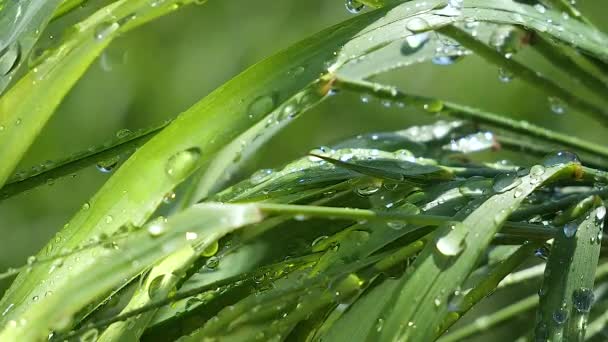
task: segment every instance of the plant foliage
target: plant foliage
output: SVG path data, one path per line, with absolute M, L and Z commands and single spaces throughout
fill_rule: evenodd
M 578 341 L 596 337 L 606 324 L 605 272 L 608 267 L 602 250 L 608 159 L 608 147 L 508 117 L 426 94 L 413 94 L 377 80 L 376 76 L 429 61 L 447 65 L 474 53 L 500 68 L 503 81 L 515 77 L 535 87 L 550 100 L 553 111 L 575 110 L 602 125 L 607 125 L 608 38 L 568 1 L 458 0 L 346 0 L 349 11 L 369 10 L 312 36 L 248 68 L 163 126 L 118 135 L 116 140 L 30 172 L 15 174 L 15 168 L 76 82 L 113 39 L 159 17 L 203 1 L 119 0 L 108 3 L 72 26 L 58 43 L 26 64 L 41 30 L 51 21 L 69 14 L 87 1 L 9 1 L 0 11 L 0 26 L 4 35 L 0 52 L 0 181 L 2 200 L 94 164 L 114 174 L 42 250 L 18 268 L 2 273 L 2 279 L 18 274 L 0 302 L 0 341 L 83 340 L 87 341 L 178 340 L 429 341 L 460 341 L 536 308 L 536 325 L 520 329 L 521 340 Z M 277 170 L 262 169 L 243 179 L 237 179 L 248 161 L 275 134 L 328 98 L 342 92 L 357 93 L 363 102 L 378 101 L 386 106 L 407 107 L 436 118 L 434 123 L 385 132 L 372 132 L 319 148 Z M 539 296 L 531 295 L 493 312 L 474 311 L 484 299 L 531 278 L 543 278 Z M 589 97 L 544 75 L 517 52 L 531 48 L 557 68 L 580 82 Z M 526 154 L 534 163 L 517 165 L 498 162 L 508 150 Z M 117 157 L 129 157 L 116 169 Z

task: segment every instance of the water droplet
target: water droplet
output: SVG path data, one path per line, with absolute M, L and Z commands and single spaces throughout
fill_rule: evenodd
M 563 114 L 567 111 L 567 106 L 565 102 L 559 98 L 555 97 L 548 97 L 548 100 L 549 106 L 552 112 L 556 114 Z
M 461 56 L 436 56 L 431 59 L 432 64 L 438 65 L 445 66 L 454 64 L 460 57 Z
M 521 180 L 516 173 L 504 173 L 497 175 L 494 179 L 493 183 L 492 188 L 496 193 L 502 193 L 510 190 L 516 187 L 521 184 Z
M 27 265 L 30 266 L 34 264 L 37 260 L 37 257 L 32 255 L 27 258 Z
M 381 184 L 371 183 L 367 183 L 369 184 L 364 184 L 357 187 L 356 186 L 355 192 L 359 195 L 364 197 L 372 195 L 378 192 L 381 188 Z
M 166 224 L 166 219 L 163 217 L 159 217 L 159 218 L 150 223 L 147 227 L 148 234 L 152 236 L 152 237 L 156 237 L 161 235 L 164 234 L 167 229 Z
M 565 151 L 557 151 L 559 152 L 554 152 L 548 155 L 544 158 L 542 163 L 545 167 L 549 167 L 565 165 L 571 163 L 580 164 L 580 161 L 577 155 L 571 152 Z
M 491 132 L 482 132 L 473 134 L 457 139 L 451 141 L 450 144 L 443 145 L 442 149 L 449 151 L 464 153 L 466 154 L 489 149 L 495 146 L 496 142 L 494 136 Z
M 91 329 L 89 330 L 88 330 L 81 335 L 79 341 L 82 342 L 94 342 L 98 340 L 99 331 L 96 329 Z
M 360 95 L 360 99 L 362 103 L 368 103 L 372 100 L 372 96 L 369 94 L 368 94 L 365 93 Z
M 539 13 L 544 14 L 546 12 L 546 8 L 541 4 L 538 4 L 538 3 L 534 5 L 534 7 Z
M 250 178 L 250 182 L 254 185 L 257 185 L 267 180 L 272 173 L 273 173 L 273 169 L 261 169 L 252 174 Z
M 603 221 L 606 215 L 606 207 L 602 206 L 601 206 L 596 209 L 596 220 L 599 221 Z
M 532 178 L 538 178 L 544 174 L 545 172 L 545 167 L 541 165 L 535 165 L 530 168 L 530 172 L 529 173 Z
M 573 237 L 576 233 L 578 229 L 578 224 L 575 222 L 570 222 L 566 224 L 565 224 L 563 228 L 564 235 L 569 238 Z
M 219 263 L 219 258 L 215 256 L 210 256 L 212 257 L 208 258 L 205 264 L 205 266 L 209 269 L 214 269 L 218 267 Z
M 112 223 L 113 219 L 114 218 L 110 215 L 108 215 L 104 218 L 106 219 L 104 220 L 106 224 L 108 224 Z
M 132 132 L 128 129 L 125 128 L 120 130 L 116 133 L 116 137 L 120 139 L 125 138 L 132 134 Z
M 501 67 L 500 69 L 499 67 L 499 75 L 498 77 L 501 82 L 506 83 L 511 82 L 514 76 L 513 73 L 508 70 Z
M 401 46 L 400 53 L 406 56 L 410 55 L 418 51 L 428 42 L 430 37 L 428 31 L 423 33 L 407 36 Z
M 397 230 L 399 230 L 405 227 L 405 223 L 401 221 L 390 221 L 386 224 L 391 228 Z
M 103 40 L 117 30 L 120 26 L 118 23 L 114 22 L 106 22 L 99 24 L 95 29 L 94 36 L 96 40 Z
M 35 295 L 37 296 L 33 296 L 32 298 L 32 302 L 33 301 L 35 302 L 39 300 L 39 296 Z
M 168 204 L 172 203 L 176 198 L 176 193 L 172 191 L 163 196 L 163 203 Z
M 218 252 L 219 248 L 219 242 L 216 240 L 205 248 L 204 249 L 201 254 L 201 256 L 205 257 L 209 257 L 214 255 Z
M 198 238 L 198 234 L 195 232 L 186 232 L 186 240 L 189 241 L 196 240 Z
M 85 202 L 82 206 L 82 210 L 88 210 L 90 208 L 90 204 L 87 202 Z
M 162 285 L 165 275 L 157 275 L 150 283 L 148 289 L 148 295 L 150 299 L 155 299 L 156 296 L 159 296 L 159 290 L 161 289 Z
M 418 32 L 427 31 L 431 29 L 431 25 L 425 20 L 419 17 L 415 17 L 411 19 L 406 23 L 406 28 L 411 31 L 414 32 Z
M 376 323 L 376 330 L 377 332 L 381 332 L 383 328 L 384 323 L 384 319 L 382 318 L 378 318 L 377 322 Z
M 349 13 L 356 14 L 362 11 L 365 6 L 365 5 L 356 0 L 346 0 L 345 2 L 345 6 Z
M 0 52 L 0 75 L 7 75 L 17 68 L 20 62 L 21 58 L 21 47 L 19 43 L 15 42 L 14 44 L 4 47 Z
M 196 169 L 197 163 L 201 156 L 201 151 L 197 148 L 191 148 L 181 151 L 170 157 L 167 163 L 165 170 L 167 175 L 172 179 L 176 181 L 181 181 L 191 174 L 191 172 Z
M 589 313 L 590 309 L 593 304 L 595 297 L 593 290 L 588 288 L 581 287 L 577 289 L 573 292 L 573 305 L 575 309 L 579 312 L 584 313 Z
M 275 105 L 275 100 L 273 96 L 268 95 L 264 95 L 256 98 L 252 101 L 248 108 L 247 113 L 248 117 L 252 119 L 259 119 L 269 113 L 274 109 Z
M 443 102 L 440 100 L 432 100 L 431 102 L 424 104 L 423 109 L 430 113 L 437 113 L 442 111 L 443 109 Z
M 559 308 L 561 309 L 557 309 L 553 314 L 553 320 L 559 325 L 563 324 L 567 321 L 568 317 L 568 311 L 564 308 Z
M 120 160 L 120 156 L 116 156 L 106 160 L 98 162 L 96 166 L 96 168 L 100 171 L 104 173 L 109 173 L 113 171 L 116 167 L 118 164 Z
M 327 237 L 329 236 L 323 235 L 318 237 L 311 243 L 311 247 L 313 247 L 313 248 L 323 241 L 329 238 Z
M 466 230 L 462 229 L 462 227 L 451 224 L 449 232 L 437 239 L 436 243 L 436 247 L 438 251 L 442 254 L 446 256 L 456 256 L 462 252 L 466 245 Z

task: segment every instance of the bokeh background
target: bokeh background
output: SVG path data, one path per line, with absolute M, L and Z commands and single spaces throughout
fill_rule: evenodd
M 322 29 L 351 17 L 341 0 L 210 0 L 204 6 L 189 6 L 118 38 L 91 67 L 66 98 L 20 166 L 24 170 L 49 160 L 55 160 L 103 143 L 114 138 L 117 131 L 127 128 L 133 130 L 150 127 L 172 118 L 225 82 L 256 62 Z M 379 79 L 411 92 L 438 96 L 518 118 L 566 133 L 576 133 L 590 140 L 605 142 L 605 131 L 594 121 L 570 110 L 560 116 L 550 111 L 546 98 L 534 89 L 515 79 L 509 83 L 499 82 L 497 68 L 474 56 L 469 56 L 450 66 L 439 66 L 427 63 L 381 75 Z M 260 168 L 276 167 L 305 153 L 312 148 L 363 132 L 401 129 L 414 124 L 430 122 L 433 118 L 424 113 L 401 108 L 386 108 L 376 101 L 364 105 L 357 95 L 343 93 L 333 97 L 317 108 L 302 115 L 264 147 L 248 166 L 250 171 Z M 93 165 L 71 177 L 56 181 L 52 186 L 43 186 L 0 203 L 0 269 L 24 264 L 28 256 L 36 253 L 44 244 L 111 175 L 99 172 Z M 53 23 L 40 42 L 41 48 L 60 39 L 64 28 L 109 1 L 90 0 L 86 6 Z M 577 4 L 598 26 L 608 30 L 608 23 L 605 19 L 608 4 L 601 0 L 585 0 Z M 544 72 L 577 89 L 567 76 L 555 72 L 531 51 L 524 50 L 517 56 L 537 64 Z M 11 280 L 0 281 L 1 294 Z M 502 305 L 500 301 L 487 305 Z

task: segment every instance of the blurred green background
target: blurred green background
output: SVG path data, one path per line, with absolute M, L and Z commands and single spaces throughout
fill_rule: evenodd
M 67 97 L 19 168 L 24 169 L 99 145 L 113 138 L 118 130 L 151 127 L 173 117 L 249 66 L 307 36 L 350 17 L 342 0 L 211 0 L 203 6 L 189 6 L 118 38 L 91 67 Z M 411 92 L 438 96 L 522 119 L 567 133 L 577 133 L 588 139 L 601 142 L 605 131 L 592 120 L 571 111 L 561 115 L 552 114 L 544 96 L 516 79 L 506 84 L 498 81 L 498 69 L 474 56 L 469 56 L 450 66 L 438 66 L 428 63 L 392 72 L 378 79 Z M 428 114 L 400 108 L 386 108 L 375 101 L 365 104 L 354 94 L 339 94 L 312 111 L 302 115 L 269 143 L 249 165 L 249 170 L 278 166 L 305 153 L 312 148 L 363 132 L 401 129 L 413 124 L 425 123 L 434 120 Z M 92 166 L 70 177 L 0 202 L 0 269 L 24 264 L 27 256 L 35 254 L 44 244 L 111 175 L 99 172 Z M 88 5 L 53 23 L 43 36 L 40 47 L 48 46 L 59 40 L 65 27 L 77 21 L 109 1 L 88 1 Z M 604 15 L 608 9 L 608 2 L 598 1 L 580 1 L 579 7 L 599 26 L 608 29 Z M 532 61 L 548 74 L 579 92 L 578 87 L 569 78 L 555 72 L 531 51 L 522 51 L 517 57 Z M 0 292 L 10 283 L 0 280 Z

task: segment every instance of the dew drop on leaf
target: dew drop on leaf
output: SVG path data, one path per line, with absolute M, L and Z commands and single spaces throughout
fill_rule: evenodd
M 122 129 L 118 131 L 117 130 L 116 137 L 120 139 L 125 138 L 132 134 L 132 132 L 128 129 L 124 128 L 126 129 Z
M 315 239 L 311 244 L 311 247 L 315 247 L 316 246 L 323 241 L 329 238 L 328 237 L 327 235 L 323 235 L 316 238 Z
M 150 299 L 154 299 L 155 297 L 159 295 L 159 289 L 160 291 L 165 276 L 163 275 L 159 275 L 153 279 L 150 283 L 148 289 L 148 295 Z
M 116 156 L 109 159 L 101 161 L 97 163 L 96 167 L 100 172 L 105 173 L 109 173 L 113 171 L 116 167 L 118 164 L 120 160 L 120 156 Z
M 508 83 L 511 82 L 514 76 L 512 72 L 501 67 L 500 69 L 499 67 L 499 75 L 498 77 L 500 81 L 504 83 Z
M 147 231 L 150 236 L 155 237 L 159 236 L 165 233 L 167 229 L 166 224 L 165 218 L 164 217 L 160 217 L 155 220 L 149 224 L 147 226 Z
M 201 254 L 201 256 L 206 257 L 210 257 L 214 255 L 218 252 L 219 248 L 219 243 L 217 240 L 205 247 L 203 250 Z
M 585 287 L 582 287 L 575 290 L 572 295 L 573 303 L 574 308 L 579 312 L 584 313 L 589 313 L 589 312 L 594 301 L 595 297 L 593 290 Z
M 214 269 L 218 267 L 219 263 L 219 258 L 215 256 L 210 256 L 212 257 L 208 258 L 205 264 L 205 266 L 209 269 Z
M 494 179 L 493 183 L 492 188 L 496 193 L 502 193 L 510 190 L 516 187 L 521 184 L 521 180 L 516 173 L 504 173 L 497 175 Z
M 355 14 L 359 13 L 364 9 L 365 5 L 356 0 L 346 0 L 345 2 L 345 6 L 349 13 Z
M 400 221 L 390 221 L 386 224 L 391 228 L 397 230 L 399 230 L 405 227 L 405 223 Z
M 446 256 L 456 256 L 462 252 L 466 245 L 466 230 L 462 229 L 455 225 L 451 225 L 450 230 L 444 235 L 438 238 L 435 245 L 438 251 L 442 254 Z
M 163 196 L 163 203 L 168 204 L 172 203 L 176 198 L 176 196 L 175 192 L 171 191 Z
M 546 12 L 546 8 L 541 4 L 535 4 L 534 7 L 539 13 L 544 14 Z
M 569 238 L 573 237 L 576 233 L 578 229 L 578 224 L 575 222 L 570 222 L 566 224 L 565 224 L 563 228 L 564 235 Z
M 79 341 L 82 342 L 94 342 L 98 340 L 99 331 L 98 330 L 93 328 L 88 330 L 81 335 Z
M 442 111 L 443 109 L 443 102 L 440 100 L 432 100 L 431 102 L 424 104 L 423 109 L 430 113 L 437 113 Z
M 180 181 L 184 179 L 189 176 L 191 172 L 195 170 L 197 163 L 201 156 L 201 152 L 199 148 L 190 148 L 183 151 L 181 151 L 170 157 L 167 162 L 165 170 L 167 175 L 172 179 L 176 181 Z
M 555 97 L 548 97 L 548 100 L 549 106 L 552 112 L 556 114 L 563 114 L 567 111 L 567 106 L 565 102 L 559 98 Z
M 577 155 L 571 152 L 565 151 L 559 151 L 548 154 L 543 160 L 542 164 L 546 167 L 560 166 L 565 165 L 571 163 L 580 164 L 580 161 Z
M 263 95 L 256 98 L 252 101 L 248 107 L 247 114 L 249 118 L 254 119 L 259 119 L 267 114 L 273 110 L 275 106 L 275 101 L 272 95 Z
M 403 43 L 402 43 L 400 51 L 402 55 L 406 56 L 411 55 L 423 48 L 425 44 L 429 41 L 429 33 L 424 32 L 418 34 L 410 35 L 405 38 Z
M 603 221 L 606 215 L 606 207 L 602 206 L 601 206 L 596 209 L 596 218 L 599 222 Z
M 369 196 L 374 194 L 378 192 L 381 188 L 381 184 L 370 183 L 368 184 L 363 184 L 357 187 L 356 186 L 355 192 L 359 195 L 363 197 Z
M 97 40 L 103 40 L 106 38 L 120 27 L 119 23 L 113 22 L 105 22 L 100 24 L 95 28 L 94 37 Z
M 424 19 L 419 17 L 415 17 L 411 19 L 406 23 L 406 27 L 409 31 L 416 32 L 420 32 L 427 31 L 431 29 L 431 25 Z
M 460 57 L 461 56 L 453 56 L 449 55 L 451 56 L 436 56 L 431 59 L 431 62 L 436 65 L 438 65 L 445 66 L 454 64 Z
M 250 181 L 252 185 L 257 185 L 263 182 L 268 179 L 269 176 L 273 173 L 273 169 L 261 169 L 252 174 L 250 178 Z
M 21 48 L 19 43 L 15 41 L 15 43 L 4 47 L 0 52 L 0 75 L 7 75 L 12 71 L 16 69 L 20 62 L 21 58 Z
M 561 309 L 557 309 L 553 314 L 553 320 L 559 325 L 563 324 L 567 321 L 568 317 L 568 311 L 564 308 L 559 308 Z

